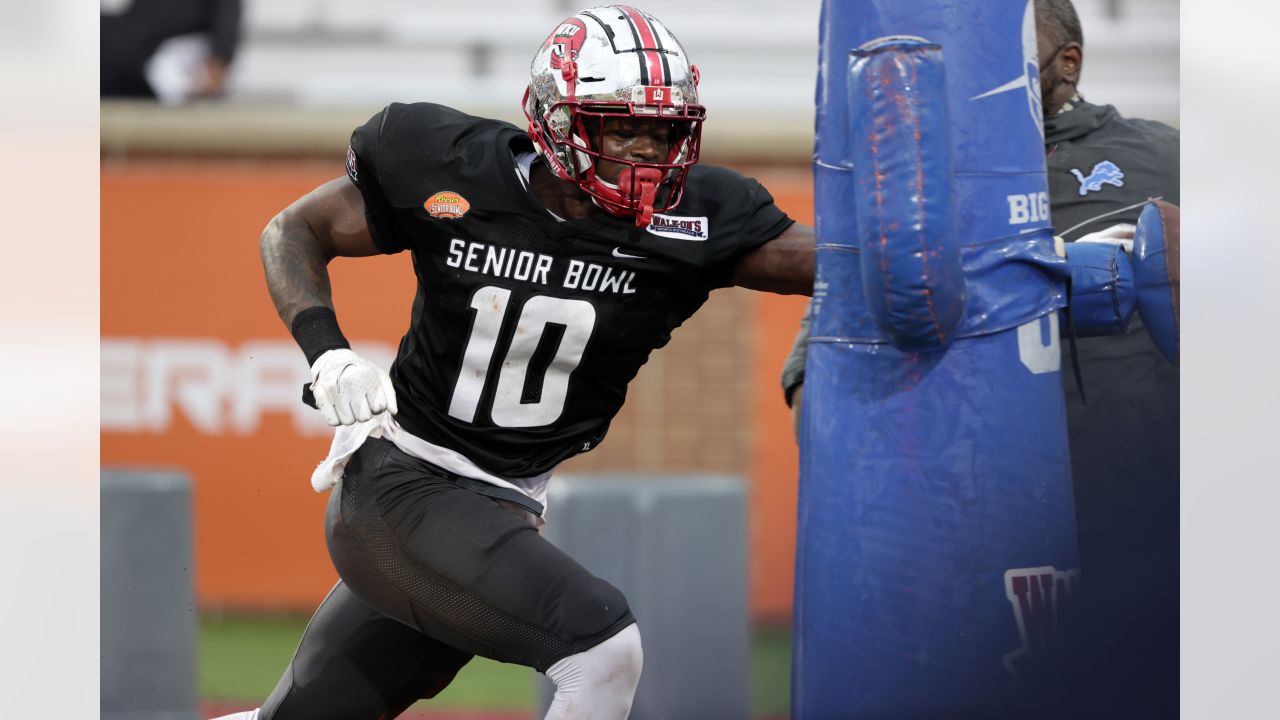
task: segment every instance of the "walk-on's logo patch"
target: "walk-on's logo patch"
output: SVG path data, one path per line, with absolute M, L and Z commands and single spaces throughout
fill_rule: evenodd
M 1094 165 L 1089 175 L 1085 176 L 1080 170 L 1074 168 L 1070 170 L 1080 184 L 1079 195 L 1084 196 L 1091 191 L 1101 191 L 1103 184 L 1108 184 L 1118 187 L 1123 187 L 1124 172 L 1108 159 Z
M 469 202 L 458 193 L 451 191 L 440 191 L 431 196 L 424 204 L 424 208 L 431 216 L 443 219 L 459 219 L 471 208 Z
M 1005 594 L 1012 607 L 1022 647 L 1003 655 L 1003 665 L 1008 672 L 1015 676 L 1032 661 L 1054 645 L 1064 635 L 1064 629 L 1069 620 L 1078 587 L 1079 574 L 1077 569 L 1058 571 L 1052 566 L 1010 569 L 1004 573 Z
M 695 241 L 706 241 L 709 236 L 709 225 L 707 217 L 685 217 L 654 214 L 651 221 L 646 230 L 652 234 L 673 239 Z

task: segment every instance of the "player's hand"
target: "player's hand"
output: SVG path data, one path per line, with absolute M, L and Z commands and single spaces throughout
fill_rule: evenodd
M 1084 242 L 1110 244 L 1119 244 L 1126 253 L 1133 253 L 1133 241 L 1136 229 L 1135 224 L 1122 223 L 1114 225 L 1103 230 L 1088 234 L 1079 238 L 1074 242 Z
M 330 426 L 349 425 L 371 419 L 375 415 L 387 411 L 394 415 L 398 412 L 394 390 L 389 374 L 348 349 L 341 348 L 330 350 L 322 354 L 311 367 L 312 375 L 311 387 L 318 408 Z
M 195 97 L 208 99 L 220 97 L 225 94 L 226 83 L 229 72 L 229 67 L 225 60 L 211 56 L 206 59 L 197 79 L 197 86 L 194 92 Z

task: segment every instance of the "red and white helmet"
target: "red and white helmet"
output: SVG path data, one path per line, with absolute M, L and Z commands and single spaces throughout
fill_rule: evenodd
M 617 5 L 586 9 L 560 23 L 534 57 L 523 105 L 529 121 L 528 133 L 556 177 L 578 184 L 601 208 L 618 217 L 635 217 L 639 225 L 647 225 L 654 211 L 672 210 L 680 201 L 689 168 L 698 161 L 704 109 L 697 101 L 698 72 L 673 34 L 656 18 L 629 6 Z M 666 162 L 639 162 L 602 154 L 588 139 L 598 137 L 606 119 L 620 117 L 660 120 L 671 123 L 671 142 Z M 616 185 L 597 177 L 595 162 L 600 158 L 625 166 Z

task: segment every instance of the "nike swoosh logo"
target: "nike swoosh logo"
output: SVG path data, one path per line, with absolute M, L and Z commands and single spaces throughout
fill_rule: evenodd
M 641 259 L 645 259 L 645 256 L 633 255 L 621 252 L 621 248 L 615 247 L 612 252 L 613 256 L 620 258 Z

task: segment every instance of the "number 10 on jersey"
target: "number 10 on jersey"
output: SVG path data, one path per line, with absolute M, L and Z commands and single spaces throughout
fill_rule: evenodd
M 580 362 L 595 325 L 596 310 L 588 301 L 536 295 L 526 300 L 515 325 L 507 354 L 497 369 L 497 385 L 490 410 L 490 417 L 495 425 L 509 428 L 545 426 L 556 421 L 563 412 L 570 376 Z M 511 300 L 511 290 L 494 286 L 484 286 L 473 295 L 470 304 L 476 315 L 448 411 L 449 416 L 473 424 L 488 379 L 493 358 Z M 542 379 L 540 398 L 535 402 L 522 402 L 532 358 L 539 346 L 548 324 L 562 325 L 565 330 Z

